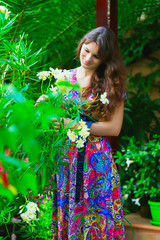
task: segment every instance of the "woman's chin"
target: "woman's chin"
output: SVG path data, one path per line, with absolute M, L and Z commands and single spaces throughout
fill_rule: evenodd
M 91 69 L 91 66 L 88 64 L 82 63 L 81 66 L 86 69 Z

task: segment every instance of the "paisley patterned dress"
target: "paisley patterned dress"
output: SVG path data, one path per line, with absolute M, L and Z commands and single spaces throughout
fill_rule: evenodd
M 71 162 L 67 165 L 62 165 L 59 173 L 54 177 L 58 188 L 54 191 L 53 204 L 52 229 L 52 234 L 51 239 L 58 240 L 125 240 L 124 231 L 124 223 L 119 175 L 114 161 L 112 155 L 112 149 L 106 137 L 98 137 L 90 135 L 86 144 L 84 161 L 83 172 L 83 180 L 80 195 L 80 200 L 77 204 L 75 200 L 77 167 L 78 151 L 74 145 L 71 150 L 67 152 L 67 156 L 65 160 Z M 77 83 L 76 74 L 76 69 L 74 69 L 69 80 L 72 84 Z M 73 99 L 79 96 L 73 92 L 72 97 Z M 125 99 L 125 96 L 121 97 Z

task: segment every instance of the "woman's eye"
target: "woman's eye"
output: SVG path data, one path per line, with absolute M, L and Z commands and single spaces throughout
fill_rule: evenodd
M 99 56 L 95 55 L 93 56 L 97 59 L 99 59 Z
M 89 52 L 89 50 L 87 49 L 84 50 L 87 52 Z

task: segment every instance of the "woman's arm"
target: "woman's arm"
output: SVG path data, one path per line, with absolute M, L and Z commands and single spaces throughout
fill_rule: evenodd
M 110 120 L 108 121 L 101 121 L 94 123 L 91 124 L 90 130 L 90 134 L 97 136 L 118 136 L 121 130 L 122 125 L 123 121 L 124 103 L 124 101 L 122 101 L 118 107 L 115 110 Z
M 91 124 L 90 130 L 90 134 L 97 136 L 118 136 L 121 130 L 122 125 L 123 121 L 124 102 L 125 101 L 122 101 L 118 107 L 115 110 L 112 116 L 110 121 L 102 121 L 96 122 Z M 71 121 L 71 119 L 67 118 L 63 118 L 64 123 L 64 127 L 66 127 Z M 75 122 L 70 126 L 70 129 L 75 129 L 78 124 L 79 123 Z M 52 119 L 52 121 L 54 121 L 58 128 L 60 126 L 60 122 L 55 119 Z

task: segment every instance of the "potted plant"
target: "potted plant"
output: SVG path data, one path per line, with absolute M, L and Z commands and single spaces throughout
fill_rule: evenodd
M 159 212 L 155 207 L 160 206 L 160 135 L 154 135 L 152 139 L 142 145 L 137 142 L 134 137 L 128 139 L 128 144 L 126 148 L 121 150 L 122 151 L 117 151 L 116 156 L 116 162 L 119 166 L 122 188 L 122 192 L 125 197 L 127 204 L 125 203 L 127 206 L 132 205 L 130 206 L 137 205 L 139 210 L 141 206 L 145 206 L 148 202 L 150 206 L 154 206 L 154 211 L 151 209 L 152 218 L 151 223 L 155 225 L 160 225 L 160 212 L 158 213 L 158 217 L 154 218 L 154 212 Z
M 152 221 L 151 219 L 150 221 L 153 225 L 160 226 L 160 201 L 158 202 L 152 201 L 147 202 L 149 203 L 152 217 Z

